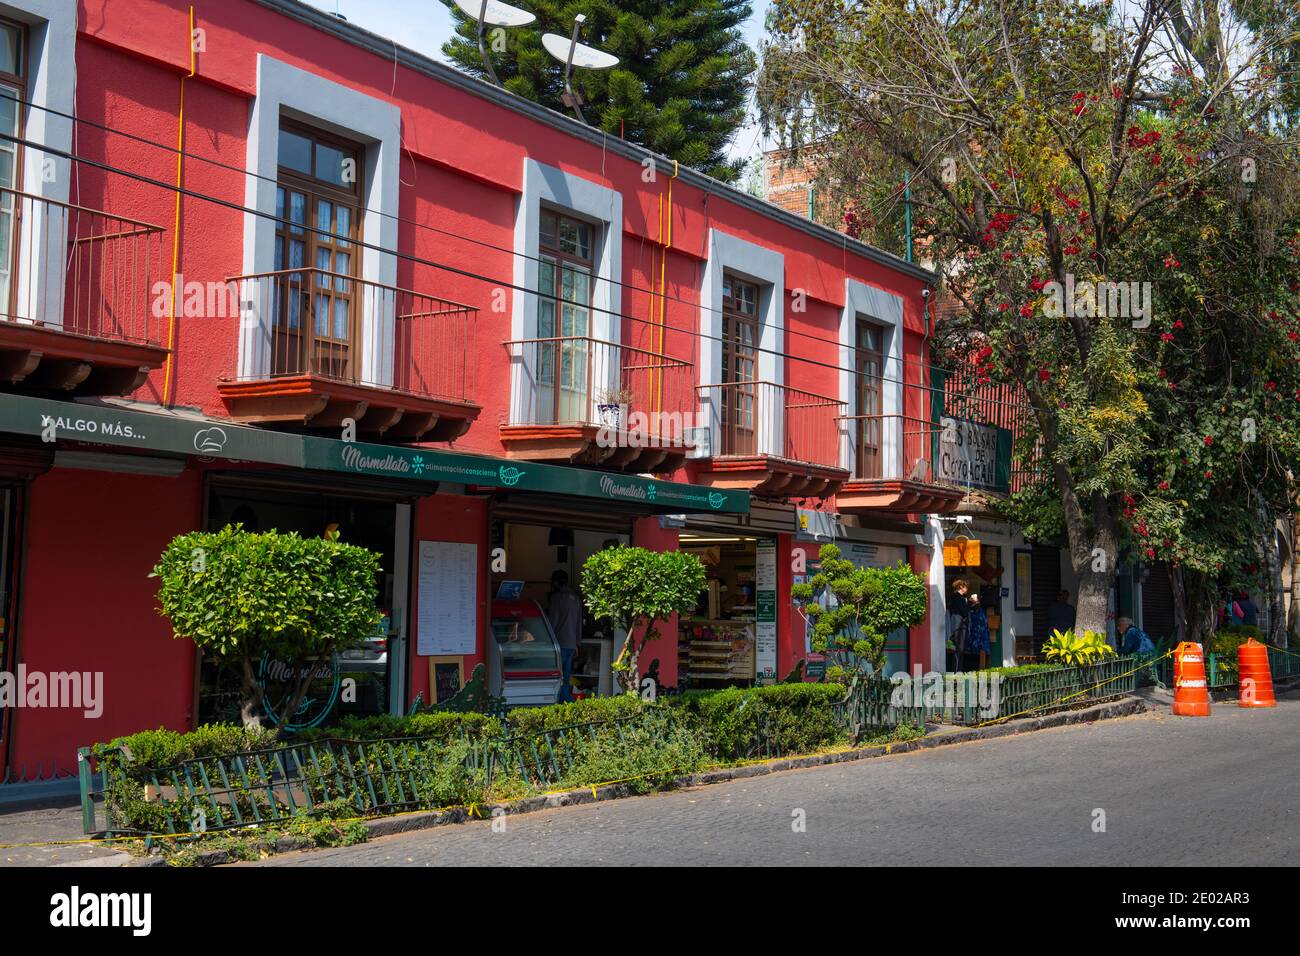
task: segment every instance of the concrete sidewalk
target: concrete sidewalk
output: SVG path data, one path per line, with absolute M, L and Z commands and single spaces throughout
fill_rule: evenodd
M 37 866 L 117 866 L 125 864 L 130 858 L 125 852 L 100 842 L 47 846 L 5 846 L 10 844 L 55 843 L 66 841 L 82 841 L 87 839 L 83 831 L 80 803 L 64 797 L 52 800 L 36 801 L 11 807 L 0 807 L 0 867 Z

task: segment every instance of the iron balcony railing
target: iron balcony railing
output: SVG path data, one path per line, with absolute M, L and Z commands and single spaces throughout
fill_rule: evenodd
M 256 338 L 246 345 L 247 367 L 241 370 L 240 381 L 309 376 L 355 385 L 389 389 L 449 401 L 468 401 L 470 384 L 473 380 L 471 337 L 477 314 L 476 308 L 436 296 L 316 268 L 302 268 L 234 277 L 230 281 Z
M 638 428 L 650 437 L 683 442 L 695 410 L 691 364 L 662 353 L 585 336 L 564 336 L 505 341 L 513 374 L 509 426 L 569 425 L 584 426 L 608 425 L 619 429 Z
M 698 386 L 701 401 L 711 416 L 716 444 L 714 455 L 745 457 L 764 455 L 833 468 L 839 467 L 837 420 L 845 403 L 816 393 L 768 381 L 741 381 Z
M 171 284 L 160 292 L 152 287 L 155 279 L 163 276 L 163 228 L 109 213 L 0 186 L 0 322 L 38 326 L 80 336 L 138 344 L 161 346 L 171 303 Z
M 909 480 L 932 484 L 949 484 L 938 465 L 938 457 L 941 453 L 942 425 L 924 418 L 899 414 L 841 416 L 838 420 L 844 448 L 844 464 L 855 481 Z

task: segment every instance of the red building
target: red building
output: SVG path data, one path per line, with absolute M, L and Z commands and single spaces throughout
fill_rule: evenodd
M 0 328 L 0 501 L 3 536 L 3 670 L 103 674 L 102 716 L 68 708 L 9 707 L 0 726 L 0 779 L 72 768 L 76 746 L 149 727 L 185 728 L 223 714 L 220 680 L 158 614 L 150 570 L 172 536 L 229 522 L 317 535 L 328 528 L 383 553 L 389 632 L 356 667 L 371 676 L 360 709 L 401 711 L 429 686 L 436 661 L 450 682 L 486 658 L 491 600 L 522 583 L 523 597 L 542 597 L 553 568 L 577 571 L 584 556 L 616 540 L 662 549 L 689 547 L 709 560 L 716 582 L 696 622 L 650 650 L 663 680 L 781 679 L 806 653 L 803 621 L 787 600 L 792 575 L 830 534 L 868 561 L 903 559 L 930 570 L 921 514 L 950 509 L 961 495 L 930 482 L 926 364 L 929 272 L 442 65 L 294 0 L 201 0 L 190 6 L 170 0 L 9 0 L 0 20 L 0 227 L 9 251 Z M 895 663 L 941 661 L 942 634 L 924 623 L 894 645 Z

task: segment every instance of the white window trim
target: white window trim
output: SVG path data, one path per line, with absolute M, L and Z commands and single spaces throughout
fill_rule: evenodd
M 904 327 L 903 322 L 904 302 L 901 297 L 851 278 L 845 278 L 845 305 L 841 312 L 839 332 L 840 356 L 839 391 L 849 417 L 860 414 L 856 406 L 856 323 L 860 315 L 882 326 L 886 337 L 882 375 L 882 415 L 902 416 L 903 410 L 903 387 L 904 375 L 903 352 Z M 887 479 L 905 478 L 899 466 L 903 423 L 899 417 L 883 419 L 882 435 L 883 477 Z M 841 429 L 841 460 L 852 476 L 856 476 L 856 452 L 853 429 Z
M 365 148 L 365 165 L 362 198 L 362 239 L 382 250 L 396 250 L 398 239 L 400 136 L 401 116 L 399 107 L 260 53 L 257 58 L 257 93 L 251 107 L 247 145 L 246 207 L 274 213 L 275 207 L 279 131 L 282 114 L 357 141 Z M 391 296 L 364 296 L 368 304 L 362 317 L 361 381 L 383 385 L 393 383 L 394 325 Z M 260 378 L 270 372 L 270 317 L 246 311 L 241 322 L 239 366 L 240 378 Z M 274 270 L 275 221 L 249 213 L 244 216 L 243 274 L 265 273 Z M 397 256 L 369 247 L 362 250 L 360 278 L 390 286 L 396 285 Z
M 618 344 L 621 340 L 622 242 L 623 225 L 622 198 L 620 192 L 525 156 L 521 178 L 522 190 L 516 204 L 515 218 L 511 338 L 516 341 L 537 338 L 540 220 L 543 203 L 597 222 L 594 262 L 590 335 L 594 339 Z M 535 375 L 528 366 L 531 353 L 520 350 L 511 355 L 511 424 L 535 405 L 537 384 Z M 614 349 L 596 349 L 592 355 L 592 382 L 614 384 L 619 370 L 609 367 Z M 596 394 L 590 397 L 589 421 L 596 421 Z
M 722 380 L 723 278 L 726 272 L 758 284 L 759 351 L 757 364 L 759 380 L 784 385 L 784 364 L 781 360 L 785 345 L 784 324 L 784 257 L 781 253 L 710 227 L 708 238 L 708 255 L 702 279 L 700 322 L 700 372 L 703 385 L 718 385 Z M 780 456 L 784 448 L 784 415 L 761 415 L 759 419 L 758 454 Z M 710 432 L 710 447 L 716 455 L 721 446 L 721 397 L 718 388 L 701 390 L 700 404 L 701 421 L 707 421 Z
M 0 4 L 0 15 L 27 25 L 26 104 L 23 114 L 23 138 L 65 152 L 72 152 L 73 121 L 48 110 L 75 115 L 77 0 L 15 0 Z M 22 223 L 18 243 L 16 315 L 28 321 L 40 321 L 54 328 L 63 325 L 66 282 L 65 254 L 60 238 L 65 230 L 63 207 L 50 206 L 45 216 L 27 216 Z M 24 149 L 19 187 L 23 192 L 61 202 L 69 202 L 72 168 L 70 160 L 34 148 Z M 41 256 L 41 249 L 46 262 L 33 264 L 32 258 Z

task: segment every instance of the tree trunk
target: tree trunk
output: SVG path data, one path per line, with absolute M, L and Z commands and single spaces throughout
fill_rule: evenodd
M 1291 599 L 1290 606 L 1289 624 L 1287 633 L 1288 639 L 1285 646 L 1294 648 L 1300 645 L 1300 565 L 1300 561 L 1297 557 L 1297 547 L 1300 543 L 1300 512 L 1294 517 L 1293 522 L 1289 553 L 1289 559 L 1291 579 L 1290 586 Z
M 1072 496 L 1072 486 L 1061 482 L 1066 527 L 1072 566 L 1078 581 L 1075 631 L 1107 632 L 1110 590 L 1115 577 L 1118 557 L 1118 539 L 1114 521 L 1104 497 L 1097 495 L 1092 502 L 1093 522 L 1090 528 L 1077 499 Z M 1057 465 L 1058 481 L 1064 469 Z
M 256 677 L 251 659 L 244 655 L 241 659 L 241 685 L 242 689 L 241 712 L 241 722 L 245 728 L 261 729 L 261 719 L 262 707 L 264 692 Z

